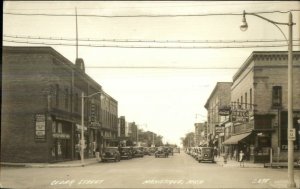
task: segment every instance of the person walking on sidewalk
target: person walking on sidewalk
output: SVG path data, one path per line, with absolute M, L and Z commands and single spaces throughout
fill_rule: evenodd
M 242 150 L 241 150 L 239 154 L 239 157 L 240 167 L 243 165 L 244 168 L 244 161 L 245 155 Z

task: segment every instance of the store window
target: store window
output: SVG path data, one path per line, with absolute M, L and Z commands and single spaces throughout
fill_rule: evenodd
M 52 133 L 56 133 L 56 122 L 54 120 L 52 123 Z
M 62 133 L 62 123 L 58 123 L 57 128 L 57 133 Z
M 288 121 L 288 117 L 287 112 L 281 112 L 281 124 L 280 128 L 281 132 L 281 149 L 284 150 L 288 150 L 288 139 L 287 135 Z M 294 117 L 293 120 L 293 128 L 295 128 L 296 136 L 296 140 L 292 143 L 294 143 L 294 150 L 299 150 L 300 148 L 300 124 L 298 124 L 298 119 L 300 118 Z

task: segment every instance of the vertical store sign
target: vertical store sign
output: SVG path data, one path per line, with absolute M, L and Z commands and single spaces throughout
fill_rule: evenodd
M 35 119 L 35 139 L 38 140 L 43 140 L 43 142 L 46 138 L 45 128 L 46 124 L 46 120 L 45 115 L 41 114 L 36 114 Z

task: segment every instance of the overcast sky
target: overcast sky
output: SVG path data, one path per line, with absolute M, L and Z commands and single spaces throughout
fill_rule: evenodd
M 45 14 L 57 14 L 62 16 L 44 16 L 38 15 L 32 16 L 4 14 L 3 19 L 3 28 L 4 40 L 52 43 L 75 44 L 75 41 L 67 41 L 39 40 L 7 37 L 13 35 L 18 37 L 67 38 L 76 38 L 76 16 L 63 16 L 66 15 L 75 14 L 75 7 L 78 15 L 99 15 L 103 16 L 78 16 L 78 39 L 133 40 L 139 40 L 144 41 L 135 43 L 94 41 L 86 42 L 79 41 L 79 45 L 94 45 L 98 46 L 111 45 L 115 47 L 99 47 L 79 46 L 79 57 L 84 59 L 87 74 L 100 84 L 104 90 L 118 101 L 119 116 L 125 116 L 127 122 L 135 121 L 141 128 L 159 133 L 163 136 L 165 142 L 180 144 L 180 138 L 190 131 L 194 131 L 194 122 L 206 122 L 206 112 L 204 105 L 217 82 L 230 82 L 237 69 L 243 64 L 252 51 L 263 51 L 287 50 L 287 47 L 251 48 L 207 48 L 213 46 L 270 45 L 270 43 L 200 43 L 206 40 L 211 41 L 218 40 L 224 42 L 230 40 L 242 41 L 247 40 L 283 40 L 283 36 L 275 26 L 261 19 L 250 15 L 246 16 L 249 27 L 245 33 L 239 29 L 243 15 L 203 16 L 179 16 L 163 17 L 157 15 L 195 15 L 232 13 L 240 14 L 245 10 L 249 12 L 256 12 L 300 10 L 300 3 L 296 1 L 292 2 L 270 1 L 266 2 L 260 1 L 209 2 L 165 1 L 159 2 L 109 1 L 73 2 L 64 1 L 56 2 L 39 1 L 27 2 L 16 1 L 18 2 L 4 2 L 4 13 Z M 4 45 L 15 46 L 50 46 L 74 63 L 76 57 L 76 46 L 56 45 L 38 45 L 3 41 Z M 288 13 L 268 13 L 261 15 L 278 22 L 288 22 Z M 299 40 L 299 11 L 294 11 L 293 16 L 295 24 L 292 38 Z M 161 48 L 128 48 L 128 46 L 159 47 Z M 283 32 L 288 36 L 287 27 L 282 25 Z M 146 17 L 141 15 L 155 15 L 158 17 Z M 169 48 L 171 47 L 190 47 L 188 48 Z M 112 16 L 128 16 L 126 17 L 110 17 Z M 298 45 L 294 50 L 300 50 Z M 170 43 L 170 41 L 177 41 L 177 43 Z M 182 43 L 187 41 L 195 43 Z M 194 48 L 201 46 L 206 48 Z M 146 42 L 152 40 L 157 42 Z

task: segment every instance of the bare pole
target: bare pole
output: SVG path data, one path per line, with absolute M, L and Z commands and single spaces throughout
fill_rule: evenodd
M 293 79 L 293 61 L 292 32 L 293 26 L 292 15 L 290 11 L 289 16 L 289 24 L 288 22 L 289 30 L 288 53 L 288 128 L 288 132 L 293 129 Z M 289 136 L 288 141 L 288 188 L 296 188 L 296 185 L 294 179 L 294 141 Z

